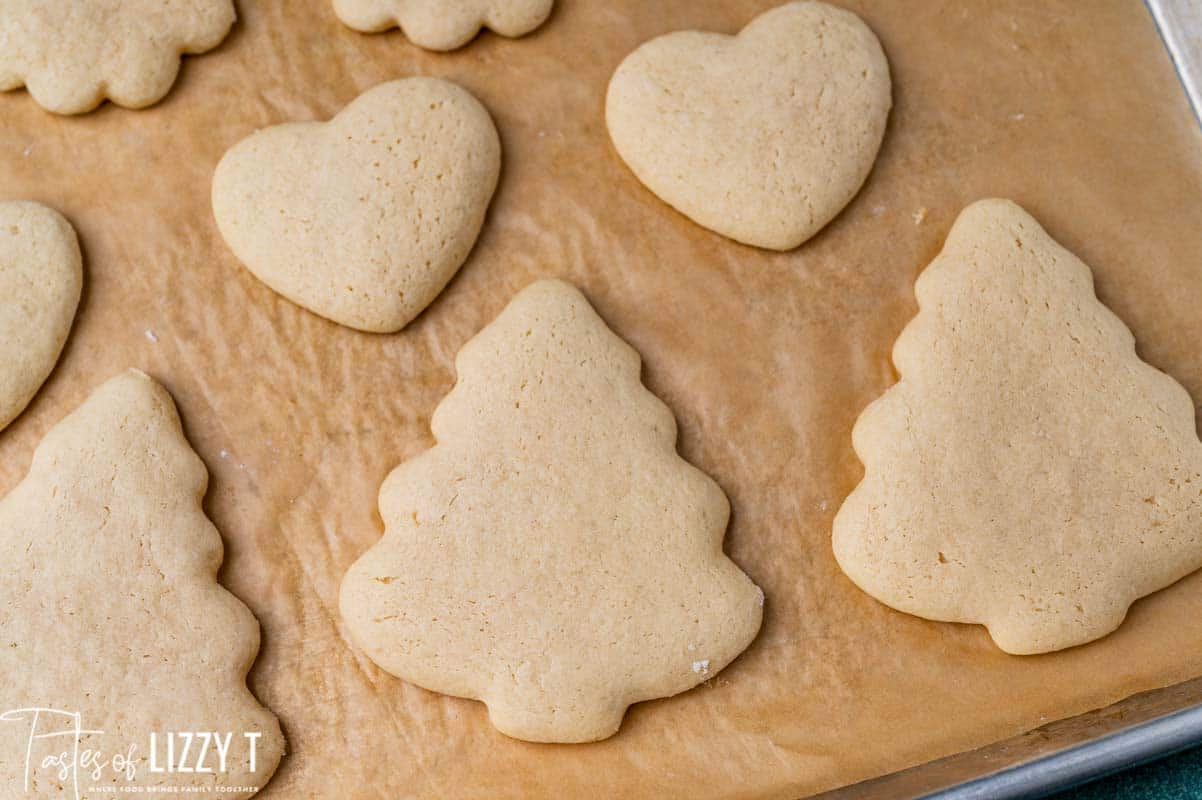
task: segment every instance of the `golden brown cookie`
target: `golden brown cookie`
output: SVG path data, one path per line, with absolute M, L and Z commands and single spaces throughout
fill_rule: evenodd
M 213 178 L 212 201 L 217 224 L 227 244 L 253 274 L 287 299 L 340 324 L 370 332 L 394 332 L 405 326 L 434 299 L 466 259 L 477 238 L 499 176 L 501 152 L 499 138 L 489 114 L 473 96 L 453 83 L 434 78 L 411 78 L 382 84 L 361 95 L 329 122 L 288 123 L 261 130 L 234 146 L 222 159 Z
M 984 624 L 1000 648 L 1014 654 L 1044 653 L 1086 643 L 1118 628 L 1133 600 L 1165 587 L 1202 565 L 1202 447 L 1195 426 L 1195 406 L 1179 383 L 1137 358 L 1131 333 L 1095 296 L 1089 267 L 1050 238 L 1034 219 L 1008 200 L 983 200 L 965 209 L 957 220 L 940 255 L 922 273 L 916 287 L 920 311 L 898 339 L 893 355 L 901 380 L 861 414 L 852 438 L 866 477 L 844 503 L 834 522 L 834 552 L 842 569 L 865 591 L 894 608 L 931 619 Z
M 159 101 L 173 85 L 180 66 L 181 53 L 202 53 L 217 46 L 225 37 L 236 18 L 232 0 L 3 0 L 0 4 L 0 92 L 26 86 L 37 103 L 48 110 L 65 115 L 87 112 L 107 98 L 128 108 L 141 108 Z
M 668 408 L 641 385 L 639 355 L 609 330 L 577 290 L 559 281 L 536 282 L 518 295 L 495 321 L 465 345 L 457 357 L 458 384 L 437 408 L 431 424 L 438 445 L 395 469 L 379 491 L 385 537 L 353 565 L 341 584 L 341 613 L 355 640 L 382 669 L 431 690 L 486 702 L 493 724 L 507 735 L 531 741 L 584 743 L 615 734 L 629 704 L 680 693 L 715 675 L 752 642 L 761 622 L 763 594 L 721 550 L 730 507 L 717 483 L 676 455 L 676 424 Z
M 334 0 L 335 12 L 345 25 L 362 32 L 375 33 L 398 26 L 412 42 L 425 49 L 439 51 L 454 50 L 468 43 L 484 26 L 505 37 L 520 37 L 538 28 L 549 17 L 554 0 Z
M 868 176 L 882 140 L 892 99 L 888 64 L 874 33 L 854 14 L 820 2 L 791 2 L 758 16 L 736 36 L 690 31 L 667 34 L 642 45 L 622 62 L 610 82 L 606 103 L 607 126 L 617 152 L 646 187 L 700 225 L 746 244 L 777 250 L 793 249 L 815 234 L 848 204 Z
M 215 580 L 222 558 L 222 540 L 200 507 L 207 481 L 207 470 L 185 440 L 170 395 L 145 374 L 131 370 L 102 385 L 83 405 L 52 429 L 37 448 L 29 474 L 0 504 L 0 675 L 0 796 L 7 798 L 99 798 L 151 787 L 221 789 L 221 797 L 248 798 L 271 777 L 285 745 L 276 718 L 256 701 L 244 682 L 259 647 L 259 628 L 250 611 Z M 79 748 L 96 756 L 73 761 L 76 727 L 89 732 L 78 737 Z
M 82 260 L 75 233 L 69 222 L 53 210 L 33 201 L 0 202 L 0 430 L 8 425 L 27 405 L 55 366 L 69 333 L 79 303 L 82 281 Z

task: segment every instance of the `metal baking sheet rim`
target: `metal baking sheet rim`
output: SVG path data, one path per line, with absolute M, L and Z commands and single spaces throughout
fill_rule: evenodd
M 1168 756 L 1202 743 L 1202 705 L 1195 705 L 1059 751 L 1051 754 L 926 795 L 926 800 L 1032 800 L 1081 785 L 1090 781 Z
M 925 795 L 928 800 L 1034 800 L 1202 744 L 1202 705 L 1195 705 L 959 784 Z M 1145 0 L 1174 63 L 1186 94 L 1198 120 L 1202 125 L 1202 5 L 1192 0 Z

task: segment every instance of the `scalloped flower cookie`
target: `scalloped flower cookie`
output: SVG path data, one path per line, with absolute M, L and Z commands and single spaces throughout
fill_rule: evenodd
M 505 37 L 516 38 L 527 34 L 541 26 L 553 9 L 553 0 L 333 0 L 334 11 L 344 24 L 360 32 L 373 33 L 399 27 L 408 39 L 424 49 L 438 51 L 454 50 L 468 43 L 485 27 Z
M 833 548 L 840 567 L 861 589 L 896 609 L 934 620 L 984 624 L 999 647 L 1012 654 L 1044 653 L 1086 643 L 1118 628 L 1134 600 L 1163 588 L 1202 566 L 1202 447 L 1195 424 L 1195 407 L 1182 385 L 1138 358 L 1130 330 L 1095 297 L 1090 268 L 1051 238 L 1030 215 L 1008 200 L 985 200 L 967 207 L 957 219 L 941 253 L 922 273 L 915 287 L 920 311 L 898 338 L 892 355 L 901 380 L 865 410 L 853 429 L 853 445 L 865 467 L 865 477 L 840 508 L 834 523 Z
M 223 554 L 221 537 L 200 506 L 209 476 L 185 438 L 172 399 L 157 382 L 132 369 L 103 384 L 76 410 L 52 428 L 36 449 L 28 475 L 0 503 L 0 631 L 0 796 L 7 798 L 79 798 L 85 800 L 140 794 L 215 794 L 246 799 L 269 780 L 285 750 L 277 718 L 259 703 L 247 687 L 246 675 L 259 649 L 259 625 L 250 610 L 216 581 Z M 80 770 L 61 760 L 73 747 L 69 731 L 80 726 Z
M 53 369 L 68 337 L 80 299 L 82 284 L 82 258 L 75 232 L 69 222 L 54 210 L 35 202 L 12 201 L 0 203 L 0 430 L 8 425 L 26 407 Z
M 76 114 L 91 110 L 106 98 L 123 107 L 142 108 L 156 103 L 169 91 L 177 76 L 182 55 L 202 53 L 215 48 L 225 38 L 237 16 L 231 0 L 4 0 L 0 8 L 0 92 L 25 86 L 38 105 L 58 114 Z
M 218 228 L 235 255 L 260 280 L 295 303 L 339 324 L 374 333 L 399 331 L 432 302 L 469 255 L 479 233 L 500 173 L 501 143 L 489 113 L 469 92 L 448 81 L 430 78 L 410 78 L 382 84 L 362 94 L 329 122 L 286 123 L 258 131 L 231 148 L 220 161 L 212 182 L 212 204 Z
M 818 2 L 792 2 L 759 15 L 735 36 L 695 31 L 674 32 L 644 43 L 620 64 L 609 84 L 605 109 L 608 131 L 619 155 L 649 190 L 698 224 L 737 241 L 767 249 L 790 250 L 814 235 L 851 202 L 870 172 L 883 137 L 892 100 L 889 67 L 876 36 L 855 14 Z
M 546 279 L 523 290 L 496 320 L 463 347 L 456 360 L 458 383 L 433 414 L 434 447 L 393 470 L 379 492 L 385 535 L 350 568 L 341 585 L 341 616 L 357 642 L 382 669 L 430 690 L 485 701 L 493 724 L 508 736 L 539 742 L 587 742 L 613 735 L 630 704 L 681 693 L 714 676 L 748 646 L 760 627 L 764 595 L 722 550 L 730 507 L 719 485 L 676 454 L 676 424 L 670 410 L 641 384 L 639 355 L 608 328 L 576 288 Z

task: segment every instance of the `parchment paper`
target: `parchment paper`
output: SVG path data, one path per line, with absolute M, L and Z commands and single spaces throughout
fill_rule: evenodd
M 1096 644 L 1041 658 L 1003 656 L 979 627 L 931 623 L 891 611 L 860 592 L 839 572 L 828 547 L 831 516 L 862 474 L 848 438 L 856 414 L 895 380 L 888 349 L 916 308 L 911 287 L 963 205 L 983 196 L 1011 196 L 1094 268 L 1100 295 L 1134 330 L 1141 355 L 1202 397 L 1202 140 L 1146 10 L 1138 0 L 845 0 L 877 31 L 892 63 L 896 103 L 879 161 L 864 190 L 830 227 L 795 253 L 771 254 L 735 244 L 693 225 L 642 188 L 612 152 L 603 123 L 604 86 L 623 55 L 653 35 L 684 27 L 734 32 L 775 0 L 562 0 L 545 28 L 517 42 L 487 34 L 454 55 L 424 54 L 398 34 L 362 35 L 340 26 L 325 0 L 244 0 L 237 29 L 217 52 L 186 60 L 179 83 L 160 106 L 137 113 L 108 106 L 79 119 L 43 113 L 23 91 L 0 96 L 0 196 L 49 202 L 75 222 L 85 249 L 87 284 L 79 316 L 60 366 L 26 413 L 0 437 L 0 492 L 17 484 L 40 437 L 103 380 L 131 365 L 148 370 L 174 393 L 192 442 L 213 472 L 206 506 L 228 545 L 222 580 L 262 621 L 263 647 L 250 679 L 253 690 L 282 720 L 291 749 L 264 798 L 527 797 L 792 797 L 848 783 L 986 743 L 1153 688 L 1202 674 L 1202 577 L 1197 575 L 1136 605 L 1121 631 Z M 688 694 L 632 708 L 619 735 L 593 746 L 539 746 L 508 740 L 490 728 L 482 704 L 433 695 L 381 672 L 347 642 L 335 605 L 340 576 L 382 534 L 374 498 L 389 468 L 430 446 L 429 414 L 454 381 L 452 357 L 522 287 L 539 276 L 560 276 L 580 286 L 610 325 L 644 355 L 644 382 L 677 413 L 681 453 L 721 483 L 735 508 L 726 549 L 768 594 L 764 629 L 750 650 L 716 678 Z M 365 335 L 325 322 L 275 295 L 240 266 L 220 241 L 209 209 L 209 176 L 224 150 L 260 125 L 328 116 L 380 81 L 416 74 L 444 75 L 472 90 L 494 114 L 504 143 L 504 174 L 477 249 L 443 295 L 402 334 Z

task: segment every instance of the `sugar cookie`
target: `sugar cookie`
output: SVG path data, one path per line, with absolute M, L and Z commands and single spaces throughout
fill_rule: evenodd
M 131 370 L 102 385 L 82 406 L 52 429 L 37 448 L 29 474 L 0 504 L 0 557 L 7 568 L 0 575 L 0 675 L 0 796 L 105 798 L 128 787 L 223 787 L 222 797 L 248 797 L 255 792 L 232 787 L 260 787 L 270 778 L 284 750 L 277 719 L 257 702 L 244 682 L 259 645 L 258 624 L 248 609 L 215 580 L 222 557 L 221 538 L 200 507 L 208 473 L 185 439 L 170 395 L 145 374 Z M 100 732 L 81 737 L 81 748 L 98 751 L 103 765 L 61 772 L 43 757 L 71 750 L 72 738 L 31 739 L 31 735 L 72 729 L 75 712 L 81 729 Z M 220 769 L 219 742 L 210 741 L 207 759 L 200 763 L 201 733 L 218 734 L 225 742 L 225 770 Z M 155 772 L 171 763 L 210 767 L 212 773 Z M 128 770 L 111 761 L 116 753 L 136 759 Z M 182 751 L 183 733 L 193 734 L 189 751 Z
M 532 741 L 577 742 L 600 740 L 615 733 L 629 704 L 682 692 L 715 675 L 752 641 L 760 625 L 763 594 L 721 550 L 730 507 L 716 483 L 676 454 L 676 424 L 668 408 L 641 384 L 639 355 L 609 330 L 577 290 L 559 281 L 536 282 L 518 295 L 498 318 L 464 346 L 457 358 L 458 384 L 437 408 L 431 423 L 438 445 L 395 469 L 379 491 L 385 536 L 353 565 L 342 582 L 341 615 L 356 640 L 384 670 L 434 691 L 485 701 L 493 724 L 507 735 Z
M 439 51 L 454 50 L 468 43 L 484 26 L 505 37 L 520 37 L 540 27 L 552 11 L 553 0 L 334 0 L 335 12 L 342 22 L 352 28 L 368 34 L 399 26 L 410 41 L 425 49 Z
M 792 2 L 760 15 L 736 36 L 691 31 L 666 34 L 642 45 L 622 62 L 610 82 L 606 102 L 606 122 L 617 152 L 643 184 L 662 199 L 699 224 L 745 244 L 779 250 L 793 249 L 815 234 L 846 206 L 866 179 L 881 143 L 892 101 L 888 63 L 873 33 L 855 14 L 818 2 Z
M 441 79 L 411 78 L 382 84 L 361 95 L 328 123 L 310 122 L 283 124 L 257 132 L 233 147 L 222 159 L 213 178 L 212 201 L 217 224 L 227 244 L 252 273 L 288 299 L 335 322 L 366 331 L 391 332 L 401 329 L 434 299 L 466 259 L 478 235 L 499 176 L 501 152 L 499 138 L 487 110 L 464 89 Z
M 157 102 L 168 92 L 177 77 L 182 53 L 202 53 L 216 47 L 225 38 L 236 17 L 232 0 L 84 0 L 3 0 L 0 11 L 0 92 L 26 86 L 38 105 L 59 114 L 76 114 L 91 110 L 107 97 L 120 106 L 139 109 Z
M 893 354 L 901 380 L 865 410 L 854 428 L 853 444 L 865 467 L 865 478 L 841 507 L 834 524 L 833 549 L 844 572 L 864 590 L 892 607 L 931 619 L 985 624 L 1001 649 L 1018 655 L 1054 651 L 1090 641 L 1117 629 L 1133 601 L 1170 584 L 1202 565 L 1202 445 L 1196 432 L 1194 404 L 1176 381 L 1137 358 L 1131 331 L 1095 298 L 1090 268 L 1050 238 L 1034 219 L 1010 201 L 986 200 L 966 208 L 956 222 L 940 255 L 924 270 L 915 287 L 921 311 L 898 338 Z
M 82 281 L 81 255 L 74 229 L 60 214 L 38 203 L 24 201 L 0 202 L 0 430 L 8 425 L 27 405 L 54 367 L 66 341 L 79 303 Z

